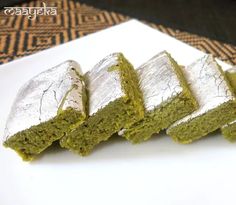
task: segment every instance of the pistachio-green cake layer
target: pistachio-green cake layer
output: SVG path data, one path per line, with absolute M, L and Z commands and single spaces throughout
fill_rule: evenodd
M 221 128 L 221 131 L 223 135 L 225 138 L 226 139 L 232 142 L 235 142 L 236 140 L 236 119 L 231 122 L 225 125 Z M 234 90 L 235 95 L 236 93 L 236 67 L 234 67 L 230 69 L 225 71 L 226 76 L 230 84 Z
M 175 141 L 180 143 L 187 144 L 192 142 L 205 136 L 209 133 L 214 131 L 221 127 L 222 125 L 235 119 L 236 115 L 236 106 L 235 102 L 232 101 L 221 105 L 217 108 L 210 111 L 186 123 L 181 124 L 171 129 L 167 130 L 168 135 L 170 135 Z
M 225 74 L 230 84 L 234 90 L 235 94 L 236 92 L 236 67 L 230 69 L 225 71 Z
M 232 121 L 232 122 L 227 124 L 222 127 L 221 128 L 221 132 L 225 138 L 226 139 L 230 141 L 231 142 L 235 142 L 236 140 L 236 120 Z
M 76 125 L 78 126 L 80 124 L 84 121 L 85 117 L 81 112 L 69 108 L 66 110 L 61 111 L 59 115 L 51 120 L 32 127 L 26 130 L 19 132 L 4 142 L 4 146 L 9 147 L 16 151 L 20 155 L 24 161 L 31 161 L 34 157 L 40 153 L 48 147 L 55 141 L 60 139 Z
M 82 124 L 60 140 L 61 146 L 69 149 L 83 156 L 89 154 L 95 146 L 101 142 L 106 140 L 121 129 L 131 125 L 144 117 L 144 111 L 142 97 L 138 84 L 137 76 L 134 70 L 132 65 L 126 60 L 122 54 L 119 54 L 118 62 L 117 65 L 106 68 L 108 72 L 106 75 L 110 72 L 118 72 L 121 80 L 121 84 L 124 95 L 114 100 L 109 102 L 105 107 L 101 107 L 96 113 L 94 113 Z M 90 96 L 91 89 L 88 85 L 88 96 Z M 108 92 L 112 92 L 111 90 Z

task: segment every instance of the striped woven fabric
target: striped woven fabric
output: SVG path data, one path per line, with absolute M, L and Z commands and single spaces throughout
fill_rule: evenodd
M 55 6 L 58 10 L 58 16 L 39 16 L 34 20 L 29 20 L 24 16 L 6 16 L 3 11 L 0 11 L 0 64 L 5 63 L 17 58 L 35 53 L 36 52 L 86 35 L 94 32 L 120 23 L 128 20 L 129 17 L 113 12 L 109 12 L 70 0 L 44 0 L 47 6 Z M 210 53 L 226 62 L 233 64 L 236 64 L 236 47 L 228 44 L 223 43 L 203 37 L 165 27 L 166 26 L 147 23 L 151 26 L 165 33 L 191 45 L 205 52 Z M 42 1 L 33 1 L 19 5 L 23 7 L 29 7 L 42 6 Z

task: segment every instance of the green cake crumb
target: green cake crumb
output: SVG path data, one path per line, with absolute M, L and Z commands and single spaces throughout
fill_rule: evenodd
M 232 122 L 227 124 L 222 127 L 221 128 L 221 133 L 223 134 L 224 138 L 231 142 L 235 142 L 236 140 L 236 120 L 232 121 Z
M 236 140 L 236 119 L 231 122 L 225 125 L 221 128 L 221 131 L 224 137 L 231 142 L 235 142 Z M 226 76 L 229 81 L 229 82 L 233 89 L 235 94 L 236 94 L 236 67 L 233 67 L 225 71 Z
M 68 132 L 73 128 L 72 125 L 79 125 L 85 120 L 85 116 L 81 113 L 70 108 L 63 111 L 56 117 L 46 122 L 29 128 L 14 135 L 4 142 L 4 147 L 9 147 L 16 151 L 20 155 L 24 161 L 29 161 L 34 160 L 35 156 L 39 154 L 52 144 L 54 141 L 58 140 L 64 136 Z

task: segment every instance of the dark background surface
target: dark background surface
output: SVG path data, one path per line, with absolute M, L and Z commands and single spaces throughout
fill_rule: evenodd
M 94 0 L 79 0 L 79 2 L 94 6 L 95 7 L 105 9 L 109 11 L 114 11 L 136 18 L 154 23 L 161 24 L 165 26 L 196 34 L 231 44 L 236 45 L 236 0 L 145 0 L 100 0 L 102 1 Z M 0 0 L 0 6 L 11 6 L 22 1 L 12 0 Z

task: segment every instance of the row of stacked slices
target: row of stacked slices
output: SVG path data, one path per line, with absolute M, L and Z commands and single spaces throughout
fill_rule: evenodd
M 28 81 L 19 91 L 11 110 L 6 126 L 4 138 L 4 145 L 13 149 L 26 161 L 32 160 L 55 141 L 59 141 L 60 145 L 83 156 L 89 154 L 96 145 L 108 139 L 115 133 L 126 138 L 133 143 L 141 143 L 166 128 L 166 133 L 179 143 L 189 143 L 202 137 L 220 128 L 224 136 L 231 141 L 236 140 L 236 98 L 233 90 L 236 86 L 236 67 L 224 72 L 211 55 L 207 55 L 187 66 L 179 66 L 169 53 L 163 51 L 155 56 L 135 70 L 122 53 L 114 53 L 103 59 L 83 76 L 79 64 L 74 61 L 67 61 L 43 72 Z

